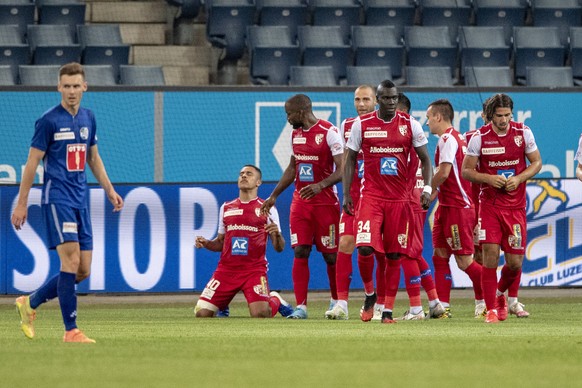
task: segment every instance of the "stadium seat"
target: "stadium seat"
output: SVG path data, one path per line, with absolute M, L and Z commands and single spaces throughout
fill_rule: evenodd
M 128 86 L 161 86 L 165 85 L 165 81 L 162 66 L 148 66 L 126 65 L 120 65 L 120 84 Z
M 165 0 L 170 5 L 178 8 L 178 12 L 176 14 L 176 18 L 193 19 L 197 17 L 200 11 L 201 5 L 201 0 Z
M 560 34 L 561 43 L 564 45 L 568 44 L 569 28 L 572 27 L 580 26 L 582 21 L 582 8 L 577 0 L 534 0 L 532 3 L 532 11 L 533 25 L 537 27 L 558 27 Z
M 113 86 L 117 84 L 115 74 L 112 65 L 84 65 L 85 78 L 89 86 Z
M 382 26 L 394 26 L 397 36 L 401 38 L 404 36 L 404 30 L 405 26 L 413 26 L 415 21 L 416 8 L 414 0 L 363 0 L 363 5 L 366 22 L 367 25 Z
M 81 25 L 85 24 L 86 3 L 78 3 L 73 0 L 71 0 L 67 3 L 62 3 L 51 1 L 37 2 L 38 10 L 38 18 L 39 24 L 64 25 L 68 25 L 74 38 L 74 42 L 76 42 L 77 25 Z
M 352 46 L 354 53 L 354 64 L 359 67 L 362 66 L 390 66 L 392 73 L 392 77 L 397 78 L 402 77 L 402 64 L 404 57 L 404 48 L 394 26 L 354 26 L 352 29 Z
M 515 75 L 517 83 L 521 84 L 525 84 L 526 72 L 526 66 L 534 67 L 538 66 L 563 66 L 565 61 L 566 49 L 560 42 L 559 31 L 557 27 L 514 27 L 514 35 Z
M 405 43 L 408 60 L 408 66 L 417 67 L 427 66 L 431 67 L 434 66 L 441 67 L 445 66 L 450 68 L 454 75 L 457 63 L 457 47 L 451 43 L 449 31 L 448 27 L 444 26 L 413 26 L 411 27 L 405 27 Z
M 81 52 L 80 45 L 74 43 L 73 35 L 68 25 L 28 25 L 27 34 L 32 56 L 32 63 L 38 65 L 62 65 L 71 62 L 80 62 Z
M 511 40 L 513 33 L 513 27 L 524 26 L 526 21 L 527 5 L 520 0 L 474 0 L 473 4 L 476 26 L 503 26 L 505 35 L 505 41 L 507 45 L 511 45 Z
M 526 67 L 526 86 L 531 87 L 547 87 L 554 88 L 573 87 L 574 85 L 572 71 L 572 67 Z
M 421 24 L 424 26 L 448 26 L 451 40 L 452 43 L 456 42 L 458 29 L 461 26 L 469 25 L 472 11 L 470 1 L 458 0 L 421 0 Z
M 245 38 L 247 26 L 254 24 L 255 16 L 255 5 L 250 3 L 246 0 L 212 0 L 209 6 L 207 3 L 207 15 L 206 32 L 208 41 L 215 47 L 221 48 L 225 50 L 223 60 L 238 60 L 243 56 L 245 47 Z
M 459 28 L 459 47 L 461 55 L 461 69 L 464 73 L 464 68 L 473 66 L 480 67 L 484 67 L 491 66 L 495 67 L 504 66 L 509 66 L 511 53 L 510 48 L 505 42 L 504 32 L 503 27 L 499 26 L 488 27 L 470 26 L 464 26 Z
M 299 42 L 302 53 L 302 64 L 305 66 L 333 66 L 337 84 L 340 78 L 346 78 L 346 66 L 351 64 L 351 46 L 344 44 L 340 26 L 299 26 L 298 31 Z
M 570 52 L 569 53 L 571 65 L 573 73 L 574 81 L 576 85 L 582 85 L 582 27 L 571 27 L 569 30 L 570 44 L 569 48 Z
M 508 65 L 503 67 L 468 67 L 464 69 L 465 85 L 469 87 L 509 87 L 513 86 L 513 77 L 512 70 Z
M 16 78 L 14 75 L 12 67 L 9 65 L 0 65 L 0 86 L 7 86 L 16 85 Z
M 91 24 L 87 25 L 78 25 L 78 36 L 82 51 L 82 63 L 86 65 L 112 65 L 115 79 L 119 80 L 119 66 L 129 64 L 129 58 L 130 46 L 123 43 L 119 24 Z
M 289 80 L 289 70 L 290 66 L 296 66 L 300 64 L 300 50 L 298 45 L 294 43 L 289 27 L 285 26 L 248 26 L 247 39 L 249 48 L 250 60 L 250 70 L 251 80 L 256 84 L 281 85 L 288 85 Z
M 256 4 L 259 20 L 259 24 L 263 26 L 288 26 L 294 40 L 297 35 L 297 27 L 306 24 L 308 19 L 308 8 L 306 4 L 303 0 L 257 0 Z
M 423 66 L 419 67 L 415 66 L 409 66 L 406 68 L 407 74 L 407 86 L 430 87 L 453 87 L 454 81 L 451 75 L 451 68 L 446 66 L 434 66 L 436 67 Z
M 289 86 L 313 86 L 317 87 L 336 86 L 337 84 L 333 67 L 329 66 L 291 66 L 290 71 L 290 75 Z
M 375 86 L 384 80 L 392 80 L 392 74 L 389 66 L 347 66 L 347 85 L 357 86 L 365 84 Z
M 351 34 L 351 27 L 360 24 L 360 8 L 359 3 L 354 0 L 310 0 L 309 5 L 312 9 L 313 26 L 339 26 L 342 32 L 343 42 L 347 44 L 350 42 Z
M 29 64 L 30 60 L 30 53 L 29 46 L 25 44 L 19 30 L 19 26 L 15 25 L 0 25 L 0 65 L 6 65 L 10 67 L 12 71 L 12 77 L 16 80 L 18 76 L 18 66 Z
M 35 12 L 35 5 L 28 0 L 0 0 L 0 25 L 17 25 L 19 33 L 22 39 L 25 38 L 27 31 L 27 25 L 34 24 Z
M 56 65 L 19 65 L 20 84 L 28 86 L 49 86 L 56 87 L 59 80 L 59 72 L 60 66 Z

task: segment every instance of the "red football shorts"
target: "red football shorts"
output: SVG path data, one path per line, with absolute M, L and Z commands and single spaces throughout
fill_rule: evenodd
M 294 247 L 300 245 L 315 245 L 318 251 L 324 253 L 336 253 L 338 248 L 339 238 L 338 230 L 339 226 L 340 213 L 338 205 L 313 205 L 292 201 L 290 213 L 291 246 Z
M 339 232 L 340 238 L 346 235 L 351 236 L 355 236 L 355 225 L 356 221 L 355 216 L 347 214 L 344 210 L 341 214 L 339 226 Z
M 410 252 L 409 256 L 413 259 L 418 259 L 422 257 L 424 240 L 424 229 L 426 218 L 427 211 L 414 211 L 413 214 L 413 219 L 411 233 Z
M 495 244 L 500 245 L 502 250 L 506 253 L 521 255 L 525 255 L 525 250 L 527 238 L 526 213 L 525 208 L 521 209 L 511 209 L 501 208 L 487 204 L 481 202 L 480 209 L 481 226 L 479 240 L 481 244 Z
M 475 213 L 473 208 L 460 208 L 444 206 L 438 206 L 435 213 L 432 234 L 434 248 L 443 248 L 447 250 L 448 255 L 454 254 L 457 255 L 472 255 L 474 251 L 473 233 L 475 225 Z

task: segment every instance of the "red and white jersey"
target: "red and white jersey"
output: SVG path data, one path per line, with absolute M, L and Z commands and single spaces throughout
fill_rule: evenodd
M 360 149 L 357 156 L 357 168 L 354 172 L 354 175 L 350 189 L 350 194 L 355 208 L 357 208 L 357 204 L 359 200 L 360 195 L 361 183 L 361 179 L 363 175 L 363 154 Z M 358 117 L 345 119 L 340 126 L 340 132 L 346 144 L 349 139 L 351 133 L 351 129 L 354 122 L 360 118 Z
M 503 135 L 498 135 L 493 129 L 491 124 L 481 127 L 471 140 L 468 147 L 467 155 L 479 157 L 479 172 L 494 175 L 503 175 L 507 178 L 519 174 L 527 168 L 526 155 L 537 150 L 537 145 L 533 134 L 529 127 L 521 123 L 510 121 L 508 131 Z M 485 184 L 481 184 L 480 202 L 504 208 L 526 208 L 526 184 L 522 182 L 516 190 L 508 192 L 504 189 L 497 189 Z
M 582 133 L 579 140 L 578 148 L 575 156 L 575 160 L 577 160 L 579 164 L 582 164 Z
M 439 187 L 438 199 L 441 206 L 468 208 L 473 208 L 473 202 L 470 197 L 471 193 L 471 183 L 461 176 L 461 169 L 463 160 L 467 149 L 467 145 L 463 136 L 451 126 L 440 136 L 437 145 L 435 155 L 435 167 L 437 168 L 443 163 L 451 163 L 451 169 L 448 177 Z
M 270 222 L 269 217 L 281 231 L 277 209 L 273 206 L 270 210 L 270 216 L 261 215 L 260 208 L 264 200 L 259 198 L 254 199 L 248 202 L 242 202 L 239 198 L 225 203 L 220 207 L 218 234 L 224 234 L 224 243 L 219 262 L 217 268 L 242 270 L 267 269 L 267 261 L 265 255 L 268 240 L 268 236 L 264 226 Z
M 414 213 L 427 212 L 427 210 L 423 209 L 420 200 L 422 193 L 424 189 L 424 179 L 422 175 L 422 167 L 418 156 L 415 151 L 411 151 L 409 157 L 409 190 L 411 197 L 411 203 Z
M 470 182 L 471 186 L 471 198 L 475 207 L 476 211 L 476 214 L 478 214 L 479 196 L 481 188 L 481 184 L 475 183 Z M 473 135 L 477 133 L 478 129 L 474 129 L 469 131 L 464 134 L 467 145 L 468 145 Z M 479 166 L 477 163 L 477 171 L 479 171 Z
M 299 193 L 302 188 L 311 184 L 319 182 L 326 178 L 334 172 L 335 166 L 333 157 L 343 153 L 343 142 L 337 127 L 325 120 L 319 120 L 310 128 L 305 130 L 301 128 L 292 130 L 292 148 L 295 159 L 296 166 L 295 189 L 293 196 L 293 201 L 305 201 L 312 205 L 325 204 L 338 204 L 339 202 L 335 185 L 324 188 L 321 192 L 311 199 L 307 200 L 301 199 Z
M 362 181 L 361 196 L 380 200 L 397 201 L 410 201 L 410 194 L 408 181 L 409 175 L 408 160 L 412 147 L 418 147 L 424 145 L 428 142 L 420 124 L 404 112 L 396 111 L 395 116 L 387 122 L 379 118 L 376 111 L 361 116 L 352 126 L 351 133 L 347 147 L 356 152 L 363 150 L 364 166 L 365 166 Z

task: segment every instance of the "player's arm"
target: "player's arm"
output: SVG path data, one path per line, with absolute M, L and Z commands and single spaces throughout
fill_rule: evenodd
M 106 171 L 102 160 L 99 154 L 97 145 L 96 144 L 90 147 L 88 155 L 87 162 L 96 179 L 104 190 L 109 200 L 112 204 L 114 208 L 113 211 L 120 211 L 123 206 L 123 200 L 119 194 L 114 190 Z
M 16 230 L 20 230 L 26 221 L 27 217 L 28 201 L 30 190 L 33 184 L 36 171 L 45 154 L 45 152 L 34 147 L 30 147 L 28 157 L 22 177 L 19 190 L 18 200 L 11 218 L 11 221 Z
M 278 212 L 276 208 L 271 208 L 271 215 L 269 216 L 267 224 L 265 226 L 265 230 L 268 234 L 271 240 L 272 245 L 277 252 L 282 252 L 285 246 L 285 241 L 282 235 L 280 225 L 279 217 Z
M 281 193 L 286 189 L 293 183 L 295 179 L 296 169 L 296 164 L 294 155 L 291 155 L 289 165 L 288 165 L 279 181 L 269 197 L 264 201 L 260 208 L 261 214 L 265 215 L 269 215 L 270 208 L 275 205 L 276 200 Z
M 538 149 L 525 155 L 530 163 L 528 167 L 523 171 L 519 174 L 511 177 L 506 181 L 505 187 L 506 191 L 512 191 L 516 189 L 520 184 L 525 182 L 537 174 L 541 170 L 542 164 L 541 155 Z
M 447 162 L 444 162 L 440 163 L 433 177 L 432 181 L 432 185 L 433 191 L 436 191 L 441 184 L 444 183 L 450 174 L 451 168 L 452 168 L 452 164 Z
M 341 181 L 342 177 L 342 164 L 343 152 L 342 154 L 334 155 L 333 158 L 335 166 L 334 172 L 327 177 L 323 179 L 319 182 L 305 186 L 300 190 L 300 194 L 301 198 L 305 199 L 309 199 L 314 197 L 318 194 L 325 188 L 333 185 Z
M 350 194 L 350 189 L 352 184 L 355 171 L 358 152 L 353 150 L 350 148 L 346 148 L 344 152 L 344 160 L 342 181 L 343 195 L 343 208 L 346 213 L 350 215 L 354 215 L 354 211 L 353 200 Z
M 581 182 L 582 180 L 582 163 L 579 162 L 577 167 L 576 170 L 576 176 Z
M 432 166 L 430 158 L 426 144 L 419 146 L 414 148 L 420 160 L 421 164 L 421 171 L 424 183 L 424 188 L 420 198 L 422 209 L 428 209 L 430 205 L 431 200 L 433 175 Z
M 216 252 L 221 252 L 223 248 L 225 236 L 224 234 L 218 233 L 216 238 L 209 240 L 202 236 L 197 236 L 195 242 L 195 248 L 201 248 L 203 247 L 211 251 Z

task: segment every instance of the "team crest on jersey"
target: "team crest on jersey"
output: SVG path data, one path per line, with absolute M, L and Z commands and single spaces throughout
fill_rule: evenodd
M 324 136 L 323 134 L 317 134 L 315 137 L 315 141 L 317 145 L 320 145 L 322 143 Z
M 260 208 L 255 208 L 255 213 L 257 217 L 260 217 Z
M 399 125 L 399 132 L 400 132 L 402 136 L 406 136 L 407 132 L 407 126 L 405 125 Z
M 514 139 L 515 144 L 519 147 L 521 147 L 523 143 L 523 137 L 521 136 L 515 136 Z
M 82 127 L 80 130 L 80 135 L 81 139 L 86 140 L 88 139 L 89 133 L 89 129 L 86 127 Z

